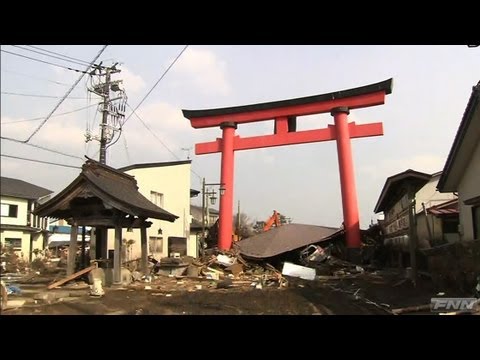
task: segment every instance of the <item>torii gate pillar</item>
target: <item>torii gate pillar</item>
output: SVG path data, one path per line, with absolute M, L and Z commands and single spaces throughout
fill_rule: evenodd
M 220 197 L 219 237 L 218 242 L 219 249 L 224 250 L 230 249 L 232 241 L 233 220 L 233 198 L 234 168 L 234 147 L 233 147 L 235 132 L 237 125 L 231 122 L 225 122 L 220 125 L 222 132 L 222 144 L 221 167 L 221 183 L 223 184 L 224 192 Z
M 342 203 L 344 219 L 344 226 L 346 234 L 346 240 L 347 248 L 360 248 L 361 242 L 357 196 L 350 136 L 348 121 L 348 117 L 349 111 L 347 107 L 339 107 L 331 110 L 331 114 L 334 118 L 336 133 L 337 152 L 338 156 L 340 179 L 341 185 Z

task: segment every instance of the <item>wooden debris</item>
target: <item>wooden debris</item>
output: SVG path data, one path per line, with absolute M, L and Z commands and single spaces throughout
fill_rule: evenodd
M 207 267 L 207 271 L 208 270 L 212 272 L 218 273 L 220 275 L 224 275 L 224 272 L 220 270 L 215 269 L 210 267 Z
M 92 270 L 96 268 L 97 268 L 97 264 L 95 264 L 91 266 L 77 272 L 65 278 L 55 282 L 51 284 L 46 288 L 50 290 L 59 286 L 80 276 L 87 273 Z
M 226 268 L 225 270 L 229 271 L 235 276 L 243 272 L 243 265 L 240 263 L 236 263 Z
M 431 306 L 430 304 L 426 305 L 423 305 L 406 307 L 404 308 L 392 309 L 392 313 L 396 315 L 404 313 L 419 312 L 419 311 L 430 310 Z

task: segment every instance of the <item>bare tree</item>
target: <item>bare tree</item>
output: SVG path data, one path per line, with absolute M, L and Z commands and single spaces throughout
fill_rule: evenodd
M 240 216 L 238 216 L 238 213 L 234 215 L 233 220 L 233 228 L 236 234 L 239 235 L 240 239 L 246 238 L 251 236 L 255 233 L 253 229 L 253 223 L 249 217 L 244 213 L 240 212 Z

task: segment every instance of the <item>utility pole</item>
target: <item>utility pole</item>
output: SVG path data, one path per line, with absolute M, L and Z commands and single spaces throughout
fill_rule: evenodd
M 110 91 L 111 69 L 106 67 L 105 82 L 104 92 L 103 99 L 103 108 L 101 128 L 100 146 L 100 150 L 99 161 L 102 164 L 106 164 L 106 147 L 107 143 L 106 132 L 106 128 L 108 120 L 108 111 L 110 96 Z
M 113 139 L 116 131 L 120 133 L 125 117 L 125 107 L 127 98 L 124 90 L 120 89 L 119 85 L 123 80 L 111 81 L 111 75 L 122 71 L 116 68 L 117 63 L 110 67 L 96 67 L 90 74 L 91 77 L 98 76 L 98 78 L 105 76 L 105 81 L 94 84 L 89 90 L 99 96 L 103 98 L 101 110 L 102 114 L 102 120 L 100 126 L 100 136 L 92 136 L 87 128 L 86 141 L 96 140 L 100 141 L 99 160 L 100 164 L 106 164 L 106 152 L 108 145 Z M 111 89 L 114 92 L 120 92 L 120 96 L 111 100 L 110 93 Z M 97 75 L 97 69 L 99 72 Z M 109 117 L 111 121 L 109 123 Z

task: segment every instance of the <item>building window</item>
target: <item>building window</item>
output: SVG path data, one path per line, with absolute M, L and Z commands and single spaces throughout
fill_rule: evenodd
M 1 216 L 4 217 L 11 217 L 16 218 L 18 214 L 18 205 L 6 204 L 2 203 L 1 206 Z
M 16 251 L 21 251 L 22 249 L 22 239 L 20 238 L 5 238 L 5 246 L 9 248 L 11 247 L 12 248 Z
M 151 202 L 158 206 L 162 208 L 164 207 L 164 194 L 153 191 L 150 191 Z
M 473 208 L 472 206 L 473 225 L 473 231 L 474 239 L 479 239 L 480 237 L 480 206 L 474 206 Z
M 155 253 L 161 253 L 163 250 L 163 237 L 150 236 L 149 239 L 149 252 L 150 254 Z
M 458 233 L 458 228 L 459 222 L 458 218 L 444 218 L 442 222 L 443 224 L 443 233 Z

